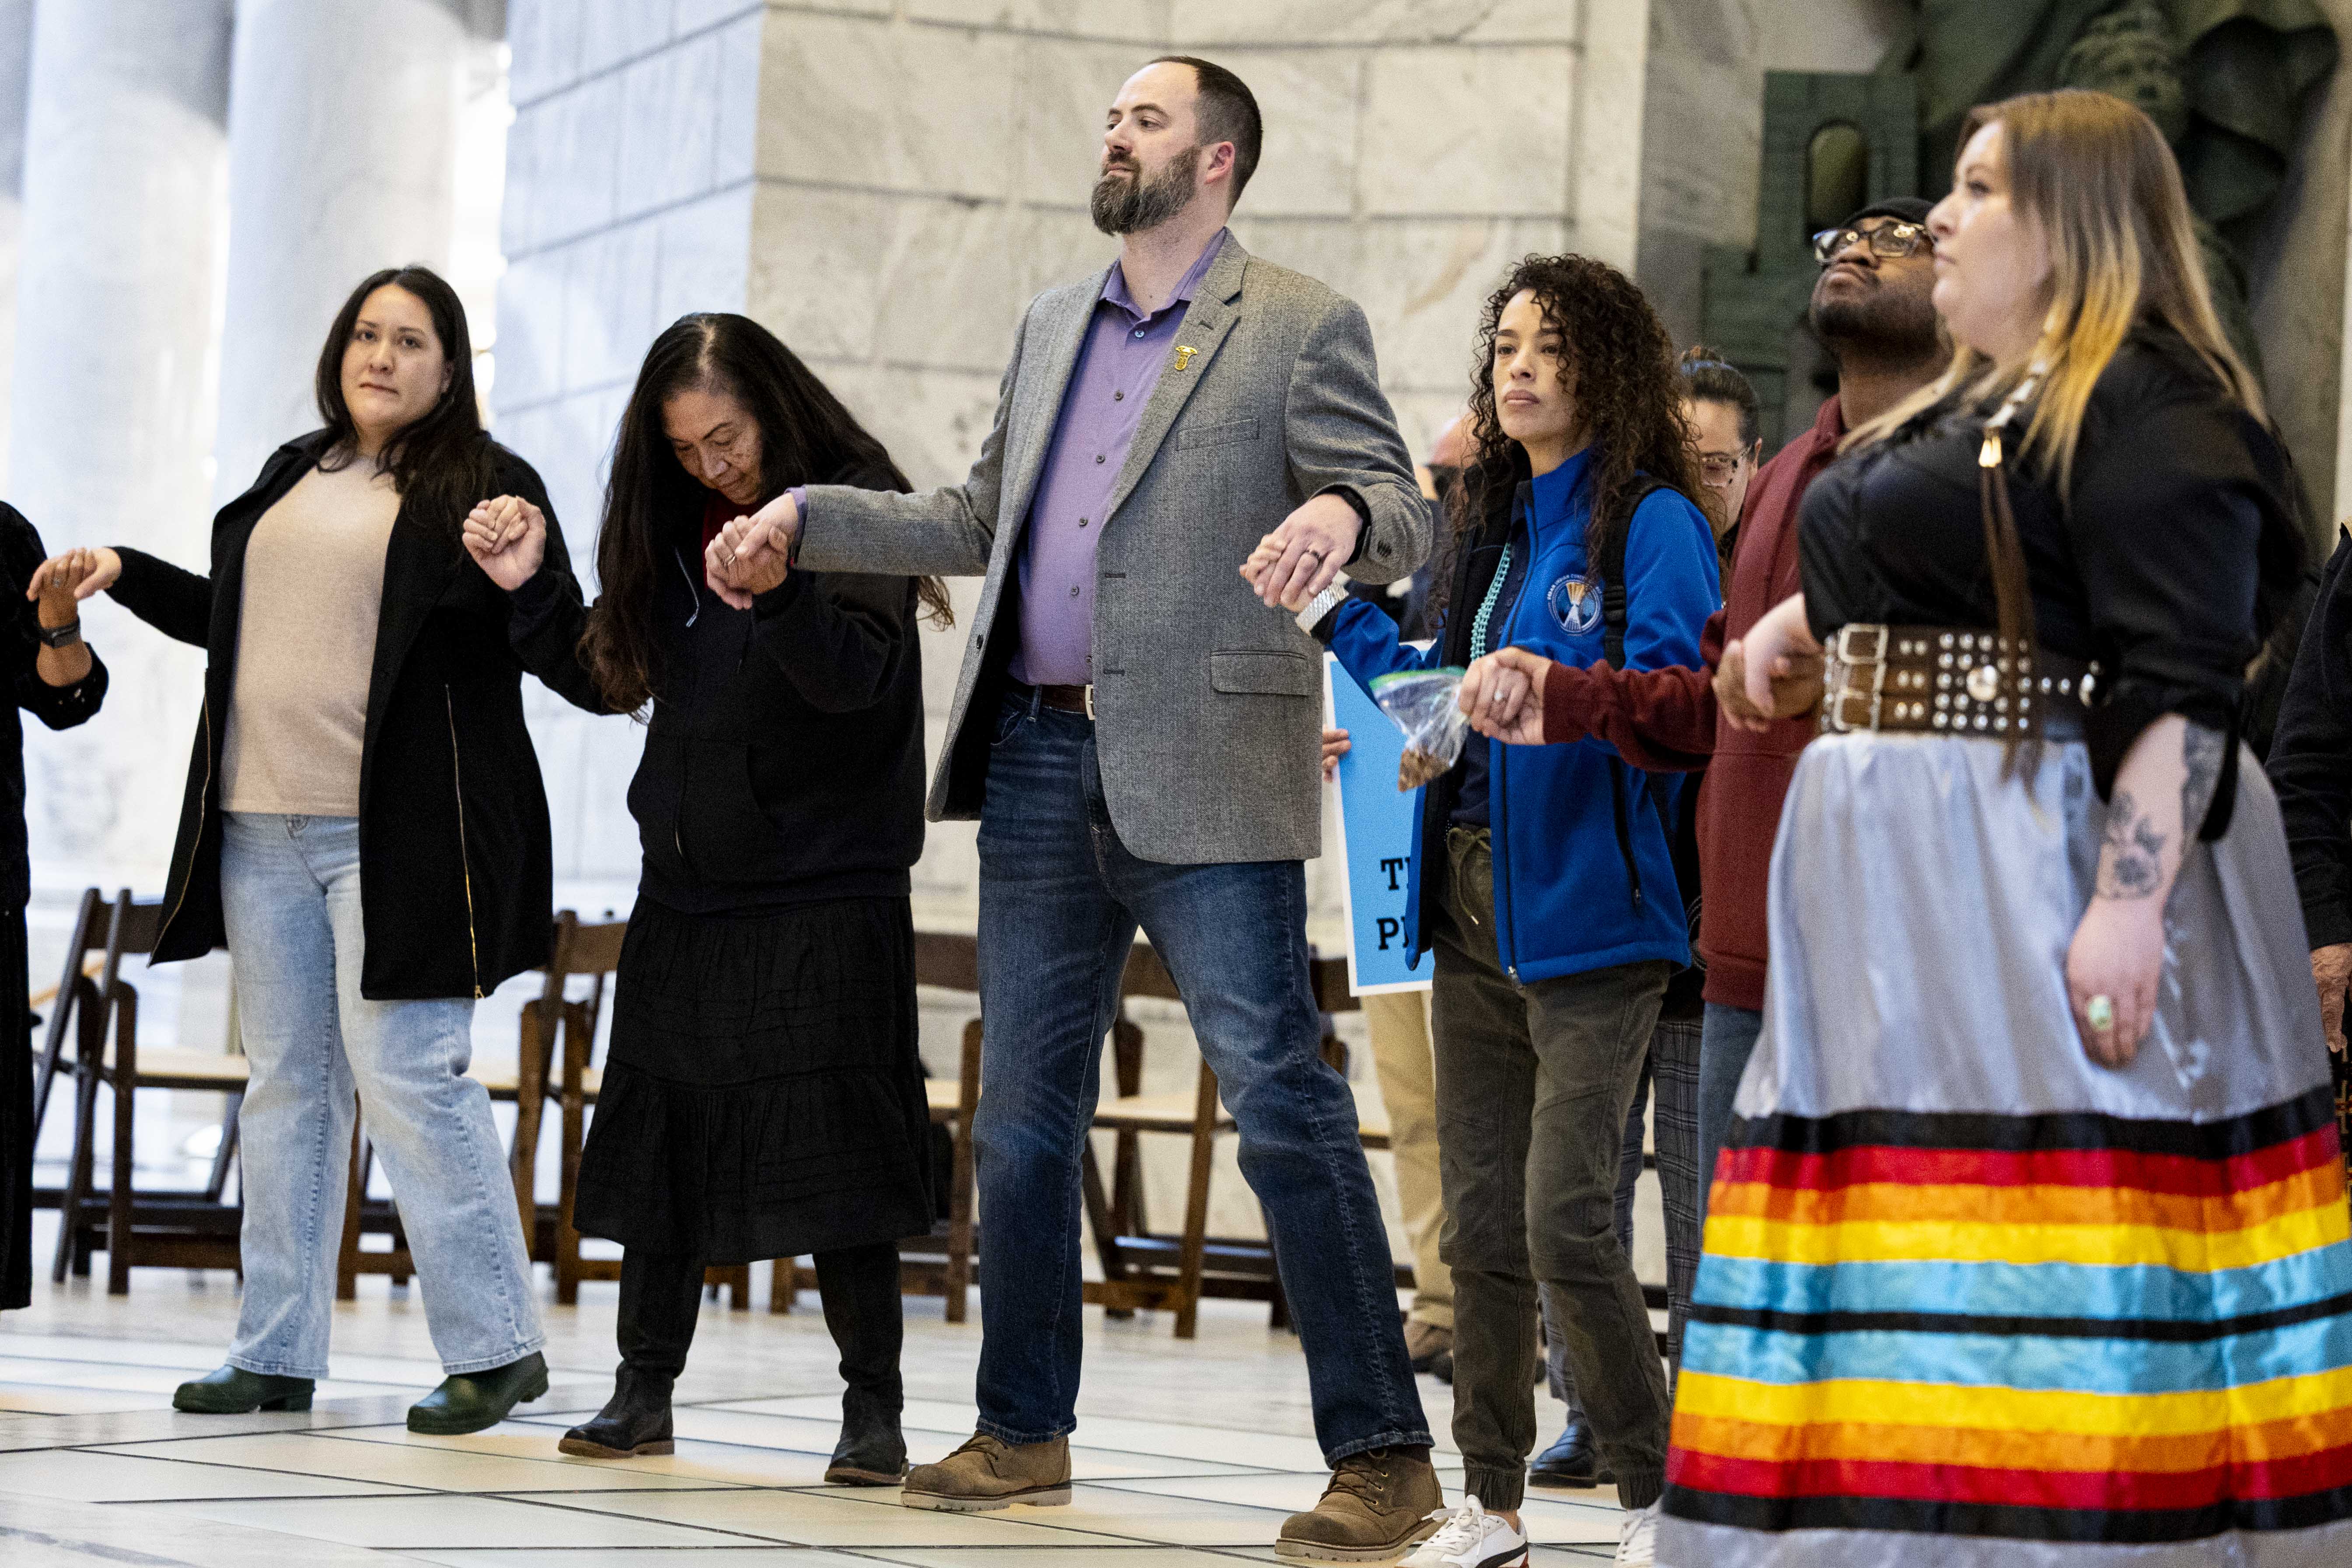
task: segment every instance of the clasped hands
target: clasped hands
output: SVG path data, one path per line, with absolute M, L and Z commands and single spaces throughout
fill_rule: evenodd
M 112 586 L 121 574 L 121 560 L 117 552 L 106 546 L 71 548 L 42 563 L 32 574 L 26 593 L 26 599 L 37 604 L 39 622 L 45 627 L 63 626 L 78 619 L 79 604 Z
M 1712 681 L 1718 706 L 1736 730 L 1761 731 L 1773 721 L 1810 713 L 1822 700 L 1823 664 L 1822 650 L 1807 634 L 1801 605 L 1793 612 L 1776 611 L 1762 619 L 1747 638 L 1732 642 L 1724 650 Z M 1460 687 L 1456 700 L 1474 731 L 1513 744 L 1542 744 L 1555 738 L 1545 733 L 1542 692 L 1555 661 L 1521 647 L 1504 647 L 1470 663 Z
M 1328 492 L 1311 497 L 1263 538 L 1238 571 L 1256 596 L 1267 606 L 1297 611 L 1335 581 L 1352 556 L 1362 523 L 1353 506 L 1341 495 Z
M 725 603 L 737 609 L 751 610 L 756 597 L 780 586 L 788 577 L 802 521 L 790 492 L 780 495 L 752 513 L 730 520 L 709 542 L 705 551 L 706 579 L 710 588 Z

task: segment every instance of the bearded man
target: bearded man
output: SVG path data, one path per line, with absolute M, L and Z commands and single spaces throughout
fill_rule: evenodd
M 962 1510 L 1067 1502 L 1081 1347 L 1080 1158 L 1097 1098 L 1098 1058 L 1139 924 L 1171 973 L 1239 1133 L 1241 1167 L 1261 1203 L 1308 1366 L 1318 1437 L 1336 1472 L 1320 1505 L 1284 1524 L 1278 1554 L 1331 1561 L 1389 1561 L 1427 1532 L 1443 1500 L 1400 1321 L 1384 1226 L 1360 1146 L 1351 1089 L 1319 1056 L 1320 1022 L 1309 984 L 1303 861 L 1318 854 L 1322 652 L 1280 603 L 1327 590 L 1340 572 L 1377 584 L 1408 575 L 1429 549 L 1432 521 L 1378 377 L 1365 314 L 1325 285 L 1250 256 L 1224 226 L 1259 157 L 1262 121 L 1247 87 L 1213 63 L 1171 56 L 1130 77 L 1108 111 L 1091 214 L 1122 250 L 1107 271 L 1039 296 L 1022 322 L 993 426 L 966 481 L 919 496 L 810 486 L 726 527 L 706 556 L 713 586 L 756 608 L 797 563 L 820 572 L 985 575 L 930 800 L 930 816 L 979 818 L 982 1091 L 973 1130 L 984 1240 L 978 1432 L 946 1461 L 913 1469 L 902 1493 L 908 1506 Z M 1281 555 L 1261 597 L 1236 570 L 1269 532 Z

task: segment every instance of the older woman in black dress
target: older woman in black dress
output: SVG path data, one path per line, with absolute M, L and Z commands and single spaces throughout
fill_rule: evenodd
M 52 730 L 76 727 L 97 713 L 107 689 L 108 673 L 80 637 L 79 590 L 98 565 L 93 552 L 75 549 L 47 563 L 39 535 L 20 512 L 0 502 L 0 581 L 22 585 L 22 600 L 0 630 L 0 653 L 12 690 L 0 713 L 0 1310 L 26 1307 L 30 1298 L 31 1162 L 35 1134 L 26 999 L 28 990 L 25 910 L 29 895 L 28 847 L 24 818 L 25 790 L 20 710 L 31 712 Z
M 487 574 L 512 594 L 514 647 L 528 667 L 578 705 L 600 712 L 650 712 L 644 757 L 628 795 L 645 849 L 641 888 L 617 976 L 610 1061 L 583 1160 L 574 1221 L 581 1232 L 624 1244 L 616 1390 L 601 1415 L 565 1436 L 563 1451 L 604 1458 L 671 1450 L 670 1386 L 686 1362 L 706 1265 L 812 1253 L 846 1386 L 844 1433 L 826 1479 L 842 1484 L 894 1485 L 903 1474 L 898 1238 L 929 1229 L 928 1124 L 917 1045 L 908 871 L 922 849 L 922 707 L 917 611 L 946 615 L 944 592 L 928 580 L 798 573 L 744 609 L 725 604 L 705 583 L 702 551 L 721 525 L 800 482 L 907 488 L 884 449 L 782 342 L 740 315 L 689 315 L 665 331 L 649 351 L 618 434 L 598 559 L 602 597 L 589 609 L 568 580 L 541 571 L 545 521 L 528 501 L 501 497 L 469 518 L 466 543 Z

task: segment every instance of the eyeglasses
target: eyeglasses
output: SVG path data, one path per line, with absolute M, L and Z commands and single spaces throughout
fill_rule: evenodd
M 1723 454 L 1701 453 L 1698 458 L 1704 482 L 1712 488 L 1727 488 L 1735 481 L 1745 457 L 1744 453 Z
M 1845 228 L 1819 231 L 1812 237 L 1812 251 L 1819 264 L 1827 267 L 1838 255 L 1857 243 L 1866 240 L 1874 256 L 1890 259 L 1909 257 L 1923 249 L 1934 249 L 1935 238 L 1924 225 L 1898 221 L 1872 229 Z

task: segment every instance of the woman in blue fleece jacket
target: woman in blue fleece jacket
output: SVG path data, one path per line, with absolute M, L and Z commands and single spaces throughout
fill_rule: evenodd
M 1668 977 L 1689 959 L 1685 918 L 1669 853 L 1674 787 L 1630 766 L 1604 742 L 1515 748 L 1473 735 L 1460 762 L 1424 790 L 1408 914 L 1411 952 L 1434 953 L 1433 1036 L 1447 1258 L 1455 1277 L 1454 1435 L 1466 1462 L 1465 1502 L 1438 1539 L 1482 1548 L 1470 1562 L 1513 1549 L 1536 1417 L 1528 1379 L 1540 1279 L 1562 1305 L 1570 1368 L 1635 1532 L 1646 1532 L 1663 1482 L 1668 1395 L 1639 1287 L 1612 1225 L 1620 1137 Z M 1697 664 L 1702 627 L 1719 602 L 1713 532 L 1699 508 L 1670 340 L 1635 285 L 1603 263 L 1531 257 L 1489 300 L 1472 410 L 1480 451 L 1459 487 L 1442 633 L 1427 653 L 1399 643 L 1393 622 L 1364 602 L 1341 603 L 1311 626 L 1360 684 L 1395 671 L 1459 665 L 1501 646 L 1520 646 L 1579 668 L 1599 662 L 1616 642 L 1628 668 Z

